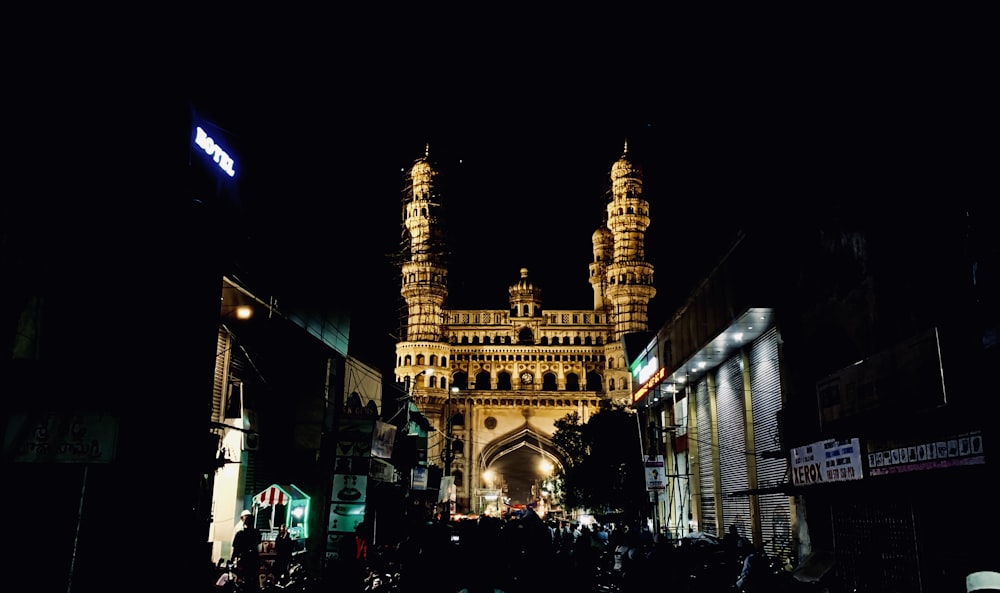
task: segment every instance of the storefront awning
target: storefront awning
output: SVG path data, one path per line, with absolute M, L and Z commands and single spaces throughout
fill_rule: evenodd
M 296 500 L 307 500 L 311 498 L 293 484 L 285 485 L 274 484 L 263 490 L 253 497 L 253 504 L 264 507 L 275 505 L 286 505 Z

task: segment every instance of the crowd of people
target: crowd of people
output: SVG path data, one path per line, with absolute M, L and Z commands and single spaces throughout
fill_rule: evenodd
M 373 526 L 363 520 L 352 534 L 345 534 L 337 541 L 336 550 L 328 559 L 322 579 L 344 593 L 362 593 L 374 574 L 393 579 L 398 592 L 439 591 L 454 593 L 526 593 L 545 590 L 596 591 L 601 583 L 607 586 L 606 590 L 629 593 L 676 568 L 691 566 L 685 547 L 651 532 L 646 522 L 594 524 L 542 518 L 530 506 L 524 512 L 447 521 L 431 516 L 405 530 L 397 540 L 375 542 Z M 260 553 L 261 534 L 253 525 L 252 516 L 246 510 L 233 534 L 232 560 L 237 564 L 236 575 L 253 590 L 261 571 Z M 286 527 L 281 525 L 274 543 L 274 561 L 267 571 L 277 576 L 290 567 L 293 544 Z M 728 557 L 745 557 L 750 543 L 733 530 L 718 549 L 721 560 L 729 564 Z M 733 584 L 739 571 L 721 576 Z
M 656 561 L 657 555 L 666 553 L 667 545 L 654 536 L 644 524 L 626 525 L 586 525 L 566 521 L 544 520 L 529 507 L 525 512 L 500 516 L 482 516 L 447 522 L 429 520 L 393 544 L 369 547 L 365 562 L 370 570 L 396 574 L 400 591 L 444 591 L 458 593 L 525 593 L 548 590 L 593 591 L 599 576 L 597 567 L 614 556 L 621 591 L 628 591 L 631 584 L 638 585 L 646 575 L 642 571 Z M 359 585 L 357 566 L 347 571 L 347 565 L 356 560 L 355 546 L 345 544 L 334 567 L 339 574 L 353 573 L 353 585 Z

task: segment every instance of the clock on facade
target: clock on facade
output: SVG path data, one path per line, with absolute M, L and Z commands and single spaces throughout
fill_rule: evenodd
M 533 375 L 529 372 L 524 372 L 521 376 L 521 382 L 530 384 L 533 380 Z

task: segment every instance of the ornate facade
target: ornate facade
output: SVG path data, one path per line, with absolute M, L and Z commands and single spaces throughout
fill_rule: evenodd
M 395 376 L 435 429 L 428 437 L 428 461 L 442 466 L 455 479 L 457 512 L 482 512 L 484 492 L 495 487 L 481 476 L 499 459 L 525 446 L 556 467 L 563 461 L 551 442 L 555 421 L 575 411 L 585 420 L 609 399 L 631 400 L 631 382 L 622 339 L 626 334 L 648 331 L 647 306 L 655 294 L 652 265 L 645 259 L 644 236 L 650 221 L 649 206 L 642 193 L 642 169 L 630 160 L 627 142 L 623 154 L 610 168 L 610 195 L 604 214 L 605 224 L 593 233 L 593 258 L 588 270 L 593 292 L 593 309 L 578 310 L 544 309 L 541 291 L 524 267 L 509 289 L 509 310 L 454 310 L 447 308 L 448 276 L 442 203 L 434 181 L 438 173 L 429 159 L 429 151 L 409 168 L 403 200 L 404 239 L 400 270 L 406 313 L 403 340 L 397 344 Z

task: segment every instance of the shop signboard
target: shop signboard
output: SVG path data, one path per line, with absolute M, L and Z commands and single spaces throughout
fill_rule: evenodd
M 858 480 L 863 478 L 861 448 L 858 438 L 840 440 L 830 439 L 791 449 L 791 465 L 792 483 L 796 486 L 802 486 Z
M 114 460 L 118 433 L 118 420 L 110 416 L 97 414 L 33 414 L 10 416 L 4 437 L 3 456 L 4 461 L 24 462 L 87 463 L 110 463 Z
M 981 430 L 937 439 L 930 439 L 908 443 L 890 443 L 868 442 L 868 474 L 874 476 L 953 467 L 985 464 L 985 456 L 983 438 Z

